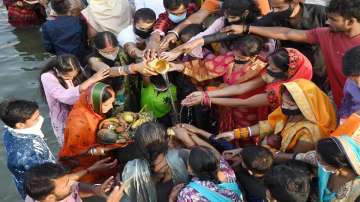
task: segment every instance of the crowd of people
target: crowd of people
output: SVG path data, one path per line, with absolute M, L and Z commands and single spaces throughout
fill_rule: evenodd
M 17 99 L 5 100 L 1 103 L 0 117 L 5 125 L 3 135 L 7 164 L 19 193 L 26 202 L 79 202 L 88 197 L 107 202 L 129 201 L 134 202 L 228 202 L 273 202 L 360 202 L 360 0 L 86 0 L 4 0 L 10 25 L 19 28 L 41 26 L 43 48 L 52 56 L 39 74 L 39 83 L 41 94 L 48 106 L 52 129 L 60 148 L 56 156 L 47 146 L 41 128 L 44 120 L 35 101 Z M 134 118 L 141 119 L 144 112 L 152 117 L 135 126 Z

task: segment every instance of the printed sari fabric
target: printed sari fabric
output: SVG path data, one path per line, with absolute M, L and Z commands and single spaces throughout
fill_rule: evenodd
M 36 26 L 40 25 L 46 21 L 46 15 L 45 8 L 39 4 L 38 4 L 31 6 L 26 5 L 23 1 L 19 1 L 25 4 L 20 7 L 16 5 L 16 1 L 12 2 L 13 1 L 4 1 L 5 6 L 7 7 L 8 13 L 8 21 L 12 26 L 20 28 L 23 27 L 29 27 Z
M 227 53 L 219 56 L 209 55 L 203 60 L 195 60 L 185 63 L 185 67 L 184 74 L 189 76 L 198 81 L 203 81 L 221 77 L 223 78 L 224 86 L 229 85 L 240 84 L 260 76 L 266 67 L 267 65 L 263 58 L 257 57 L 244 64 L 238 64 L 234 65 L 234 55 L 231 51 Z M 266 119 L 267 115 L 267 108 L 259 107 L 261 108 L 247 108 L 225 107 L 221 106 L 219 111 L 220 131 L 227 131 L 234 128 L 245 127 L 254 124 L 260 120 Z M 236 97 L 238 98 L 245 99 L 260 93 L 264 92 L 264 88 L 260 88 Z M 215 90 L 218 88 L 214 88 L 210 90 Z
M 274 81 L 269 80 L 269 75 L 266 73 L 262 75 L 264 81 L 268 83 L 266 87 L 266 91 L 268 95 L 268 100 L 270 103 L 272 108 L 274 109 L 278 107 L 280 103 L 280 89 L 283 83 L 289 82 L 292 81 L 296 79 L 304 79 L 311 80 L 313 74 L 312 70 L 312 66 L 309 60 L 302 53 L 295 49 L 291 48 L 286 48 L 287 53 L 288 51 L 289 57 L 289 61 L 288 78 L 284 80 L 280 80 Z
M 75 172 L 89 167 L 97 161 L 109 157 L 107 156 L 92 156 L 86 153 L 89 149 L 100 146 L 104 147 L 119 148 L 127 146 L 123 144 L 101 145 L 97 143 L 96 138 L 97 129 L 99 124 L 105 117 L 101 112 L 101 107 L 102 101 L 100 96 L 102 91 L 108 89 L 109 86 L 102 83 L 97 83 L 87 91 L 82 93 L 78 102 L 74 106 L 69 114 L 64 134 L 64 144 L 60 151 L 59 156 L 60 160 L 64 162 L 65 166 L 70 166 L 69 163 L 75 163 L 76 166 L 72 166 L 72 171 Z M 112 175 L 116 174 L 116 169 L 115 169 L 104 172 L 91 173 L 81 178 L 80 182 L 96 182 Z M 111 91 L 113 95 L 115 92 Z
M 301 141 L 311 143 L 315 146 L 318 141 L 327 137 L 336 129 L 336 115 L 332 104 L 327 95 L 318 88 L 315 84 L 308 80 L 302 79 L 283 84 L 282 87 L 287 89 L 301 111 L 304 119 L 301 121 L 292 122 L 288 121 L 288 117 L 281 112 L 281 108 L 279 107 L 273 112 L 269 116 L 267 121 L 260 122 L 260 136 L 263 137 L 272 134 L 279 134 L 282 138 L 280 150 L 284 152 L 287 151 L 292 151 L 298 142 Z
M 360 133 L 357 133 L 352 136 L 345 135 L 337 137 L 333 137 L 333 139 L 336 143 L 336 144 L 343 153 L 345 153 L 347 158 L 350 163 L 352 168 L 357 176 L 355 179 L 346 183 L 335 192 L 330 191 L 327 186 L 330 178 L 331 174 L 324 169 L 321 165 L 319 165 L 318 172 L 318 179 L 319 193 L 320 201 L 329 202 L 341 202 L 356 201 L 360 195 Z

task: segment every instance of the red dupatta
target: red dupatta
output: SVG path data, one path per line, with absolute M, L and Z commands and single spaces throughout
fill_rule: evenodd
M 104 115 L 100 113 L 103 100 L 100 98 L 102 90 L 108 90 L 109 86 L 102 83 L 97 83 L 85 92 L 83 92 L 78 100 L 69 114 L 64 133 L 64 144 L 59 153 L 59 159 L 66 161 L 66 159 L 74 161 L 77 165 L 72 168 L 72 172 L 77 172 L 75 171 L 86 169 L 97 161 L 108 157 L 110 155 L 104 156 L 92 156 L 86 153 L 91 148 L 100 146 L 104 147 L 119 148 L 126 146 L 126 144 L 122 144 L 100 145 L 96 140 L 97 129 L 99 124 L 105 117 Z M 96 182 L 102 179 L 104 179 L 116 173 L 115 169 L 106 172 L 96 173 L 91 173 L 83 177 L 80 181 L 85 182 Z M 109 91 L 114 94 L 113 90 Z M 100 90 L 93 90 L 98 89 Z
M 286 83 L 297 79 L 301 79 L 311 80 L 313 75 L 312 66 L 311 62 L 309 61 L 307 57 L 297 50 L 292 48 L 285 48 L 289 55 L 289 61 L 288 77 L 286 80 L 282 80 L 273 82 L 266 85 L 266 91 L 268 95 L 268 100 L 272 108 L 273 109 L 277 108 L 280 104 L 280 89 L 283 83 Z

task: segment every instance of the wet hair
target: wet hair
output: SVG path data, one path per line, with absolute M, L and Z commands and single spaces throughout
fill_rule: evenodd
M 184 5 L 186 8 L 189 2 L 188 0 L 163 0 L 163 4 L 165 8 L 171 11 L 177 10 L 182 5 Z
M 69 11 L 71 6 L 69 0 L 51 0 L 50 2 L 51 8 L 57 13 L 55 14 L 62 15 L 66 15 Z
M 323 161 L 328 164 L 336 168 L 351 168 L 351 165 L 347 159 L 346 154 L 340 149 L 335 141 L 337 141 L 336 139 L 328 138 L 326 139 L 320 140 L 317 145 L 317 152 L 320 156 Z
M 44 199 L 50 194 L 54 191 L 55 187 L 54 180 L 64 176 L 66 175 L 65 169 L 61 166 L 57 164 L 47 162 L 49 163 L 39 164 L 41 165 L 36 165 L 28 170 L 25 174 L 24 181 L 24 189 L 27 194 L 28 195 L 35 200 L 39 201 Z
M 85 73 L 80 64 L 78 60 L 74 55 L 68 54 L 64 54 L 56 57 L 50 60 L 43 68 L 40 73 L 39 83 L 40 89 L 41 94 L 44 100 L 46 101 L 46 100 L 43 83 L 41 80 L 41 75 L 47 72 L 52 71 L 53 71 L 55 76 L 63 87 L 67 89 L 68 88 L 64 80 L 59 75 L 59 74 L 64 75 L 75 70 L 79 73 L 78 74 L 73 80 L 74 87 L 75 86 L 80 85 L 82 82 L 86 80 L 86 78 Z
M 152 9 L 148 8 L 143 8 L 139 9 L 135 12 L 134 17 L 134 23 L 136 23 L 140 21 L 147 22 L 154 22 L 156 19 L 156 15 L 154 11 Z
M 289 67 L 290 60 L 289 55 L 285 48 L 281 48 L 277 50 L 269 56 L 269 59 L 271 59 L 275 66 L 282 70 L 283 72 L 287 72 Z
M 5 101 L 0 104 L 0 117 L 3 122 L 8 126 L 12 128 L 15 128 L 17 123 L 24 123 L 33 116 L 35 112 L 39 109 L 39 107 L 37 103 L 33 101 L 21 100 L 12 100 L 10 101 Z
M 360 0 L 331 0 L 326 8 L 326 12 L 330 13 L 334 13 L 338 14 L 346 19 L 350 19 L 353 18 L 357 19 L 358 23 L 360 22 Z
M 228 15 L 233 16 L 237 16 L 241 17 L 247 9 L 250 13 L 246 16 L 246 20 L 242 23 L 248 24 L 254 22 L 257 18 L 261 16 L 261 13 L 256 2 L 253 0 L 224 0 L 222 6 L 222 12 L 227 14 Z
M 168 149 L 168 144 L 166 136 L 166 131 L 165 129 L 161 124 L 153 122 L 148 122 L 143 124 L 136 130 L 135 135 L 135 142 L 137 147 L 143 155 L 145 159 L 147 159 L 150 163 L 154 161 L 160 154 L 165 154 L 165 153 Z
M 243 160 L 244 163 L 249 170 L 256 173 L 257 174 L 265 174 L 272 166 L 274 162 L 274 158 L 272 154 L 267 148 L 260 146 L 247 146 L 249 147 L 244 147 L 242 151 L 241 152 L 241 156 Z
M 211 150 L 212 149 L 202 146 L 197 146 L 193 148 L 190 151 L 188 163 L 192 170 L 193 174 L 201 180 L 204 181 L 210 181 L 217 182 L 217 173 L 219 166 L 219 161 Z
M 285 164 L 281 164 L 273 167 L 270 171 L 265 174 L 264 178 L 264 182 L 267 187 L 271 193 L 272 197 L 279 201 L 294 202 L 307 202 L 310 192 L 310 176 L 304 172 L 297 170 L 299 169 Z
M 254 35 L 248 35 L 244 37 L 242 37 L 240 38 L 234 41 L 233 41 L 232 45 L 234 50 L 239 50 L 243 56 L 251 57 L 255 56 L 259 54 L 263 48 L 264 43 L 262 38 Z
M 180 35 L 180 38 L 184 43 L 190 40 L 190 39 L 198 34 L 203 31 L 203 27 L 199 24 L 191 24 L 189 25 L 182 30 L 179 35 Z
M 103 49 L 109 47 L 109 46 L 114 47 L 118 47 L 119 45 L 119 44 L 115 35 L 112 33 L 108 31 L 103 31 L 105 32 L 99 32 L 94 38 L 94 44 L 96 49 Z
M 360 64 L 359 60 L 360 56 L 360 46 L 355 46 L 357 47 L 352 48 L 346 52 L 343 58 L 343 66 L 342 70 L 345 76 L 349 77 L 350 76 L 360 76 Z

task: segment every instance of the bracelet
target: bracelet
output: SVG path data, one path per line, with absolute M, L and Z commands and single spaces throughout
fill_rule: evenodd
M 179 34 L 174 30 L 170 30 L 170 31 L 167 32 L 170 33 L 174 33 L 176 35 L 177 39 L 179 38 Z
M 293 153 L 292 160 L 296 160 L 296 157 L 298 153 Z
M 122 75 L 124 71 L 124 67 L 120 66 L 118 68 L 118 72 L 121 76 Z
M 252 132 L 250 127 L 247 127 L 249 135 L 249 137 L 252 137 Z
M 234 135 L 235 139 L 240 139 L 241 138 L 241 134 L 240 129 L 236 128 L 238 129 L 234 129 Z
M 211 107 L 211 100 L 209 96 L 207 91 L 204 91 L 203 94 L 203 98 L 201 102 L 202 105 L 205 105 Z

